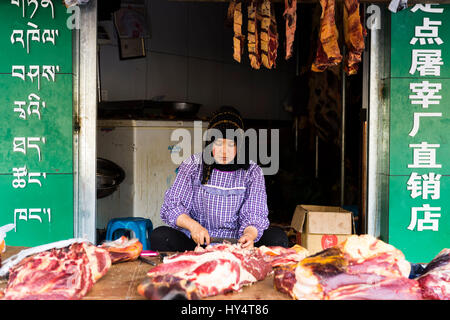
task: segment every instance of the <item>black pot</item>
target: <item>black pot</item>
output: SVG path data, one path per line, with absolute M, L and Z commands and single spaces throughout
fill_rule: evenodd
M 97 158 L 97 167 L 96 180 L 97 194 L 97 198 L 102 198 L 107 196 L 111 194 L 116 190 L 118 186 L 125 178 L 125 173 L 123 169 L 112 161 L 101 158 Z

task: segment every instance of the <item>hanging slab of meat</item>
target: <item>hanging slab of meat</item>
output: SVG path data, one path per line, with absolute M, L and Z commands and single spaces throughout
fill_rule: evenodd
M 358 69 L 358 65 L 362 59 L 362 54 L 365 48 L 364 37 L 367 34 L 361 22 L 360 14 L 359 9 L 359 0 L 345 0 L 344 13 L 344 28 L 345 40 L 347 48 L 347 53 L 345 59 L 345 70 L 348 75 L 353 75 L 357 73 Z
M 298 245 L 296 245 L 291 248 L 286 248 L 279 246 L 270 246 L 268 247 L 264 246 L 260 246 L 258 249 L 264 257 L 264 259 L 270 263 L 272 267 L 279 267 L 291 264 L 295 264 L 299 262 L 308 256 L 309 256 L 309 251 L 306 249 Z
M 423 274 L 418 279 L 419 284 L 422 290 L 422 294 L 425 299 L 446 300 L 450 300 L 450 249 L 443 249 L 426 267 Z
M 338 245 L 327 249 L 304 259 L 296 265 L 286 266 L 275 270 L 274 285 L 280 291 L 288 294 L 295 299 L 386 299 L 421 299 L 420 288 L 416 280 L 408 279 L 411 267 L 404 257 L 401 251 L 382 241 L 368 235 L 357 236 L 355 235 Z
M 231 0 L 229 4 L 227 12 L 227 16 L 225 20 L 225 25 L 228 27 L 233 27 L 234 19 L 234 12 L 236 4 L 236 2 L 235 0 Z
M 266 262 L 260 252 L 256 249 L 250 250 L 242 249 L 240 245 L 223 244 L 219 245 L 209 246 L 204 249 L 198 248 L 194 251 L 189 251 L 169 257 L 164 258 L 163 263 L 149 270 L 147 276 L 150 278 L 140 284 L 137 291 L 142 295 L 150 299 L 161 296 L 161 289 L 166 295 L 172 287 L 179 295 L 183 288 L 187 288 L 184 297 L 187 299 L 194 297 L 202 298 L 239 290 L 245 285 L 249 285 L 257 281 L 264 279 L 272 270 L 270 263 Z M 196 290 L 192 290 L 191 283 L 195 286 Z
M 295 35 L 297 18 L 297 0 L 285 0 L 285 10 L 283 16 L 286 21 L 286 54 L 285 59 L 288 60 L 292 55 L 293 48 L 293 44 L 295 39 Z
M 338 31 L 335 22 L 335 0 L 319 0 L 322 8 L 322 12 L 320 20 L 320 27 L 318 45 L 315 61 L 313 62 L 311 70 L 315 72 L 322 72 L 329 67 L 339 64 L 342 60 L 342 56 L 340 52 L 338 41 Z
M 244 47 L 244 37 L 242 33 L 242 25 L 243 21 L 242 16 L 242 2 L 237 2 L 234 9 L 233 22 L 233 27 L 234 33 L 233 42 L 234 50 L 233 57 L 237 62 L 241 62 L 241 57 L 243 53 Z
M 68 247 L 46 251 L 31 256 L 24 259 L 18 264 L 11 268 L 7 286 L 3 299 L 10 300 L 67 300 L 80 299 L 85 296 L 92 287 L 109 269 L 111 265 L 111 260 L 108 252 L 91 244 L 85 243 L 74 243 Z
M 256 69 L 260 69 L 261 63 L 261 58 L 259 34 L 259 22 L 257 12 L 257 5 L 256 1 L 252 1 L 248 7 L 248 34 L 247 38 L 248 42 L 248 48 L 250 63 L 252 68 Z
M 268 69 L 272 69 L 272 67 L 276 67 L 276 62 L 278 46 L 278 39 L 277 24 L 275 16 L 275 12 L 272 3 L 268 0 L 263 0 L 259 8 L 259 13 L 261 17 L 261 31 L 260 35 L 261 43 L 261 54 L 262 64 Z
M 100 247 L 108 251 L 111 257 L 112 263 L 113 264 L 120 262 L 131 261 L 138 259 L 141 252 L 142 252 L 143 246 L 141 242 L 137 239 L 128 239 L 125 235 L 116 240 L 104 242 Z

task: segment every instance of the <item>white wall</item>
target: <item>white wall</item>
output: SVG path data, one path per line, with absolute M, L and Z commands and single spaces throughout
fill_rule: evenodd
M 276 70 L 254 70 L 250 68 L 246 50 L 242 64 L 233 61 L 232 30 L 224 26 L 227 7 L 227 3 L 196 3 L 161 0 L 146 1 L 151 35 L 146 44 L 147 58 L 120 61 L 116 37 L 111 21 L 102 23 L 114 38 L 112 45 L 101 45 L 100 50 L 100 58 L 102 89 L 107 91 L 107 101 L 150 99 L 159 96 L 165 96 L 164 100 L 172 100 L 196 102 L 203 105 L 198 115 L 207 116 L 222 105 L 232 105 L 238 108 L 245 118 L 285 120 L 290 119 L 290 114 L 283 110 L 281 103 L 295 72 L 295 63 L 293 59 L 287 63 L 283 59 L 284 50 L 281 42 Z M 278 19 L 279 32 L 284 32 L 284 20 Z M 246 31 L 246 24 L 242 31 Z

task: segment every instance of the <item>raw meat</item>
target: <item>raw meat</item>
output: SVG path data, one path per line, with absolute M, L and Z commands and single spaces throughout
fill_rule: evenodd
M 262 63 L 267 69 L 271 69 L 272 67 L 276 67 L 276 63 L 278 44 L 278 39 L 277 24 L 275 16 L 275 11 L 272 3 L 268 0 L 263 0 L 262 4 L 259 7 L 259 13 L 261 17 L 261 31 L 260 35 L 261 43 L 261 55 Z
M 101 277 L 105 275 L 111 265 L 111 260 L 108 252 L 91 244 L 85 243 L 75 243 L 70 246 L 60 249 L 54 249 L 42 252 L 26 258 L 11 269 L 7 287 L 4 293 L 4 299 L 9 300 L 54 300 L 81 299 Z
M 258 248 L 264 257 L 266 261 L 270 262 L 272 267 L 279 267 L 287 265 L 292 264 L 298 263 L 309 255 L 309 251 L 306 249 L 298 245 L 296 245 L 291 248 L 286 248 L 279 246 L 271 246 L 267 247 L 265 246 L 261 246 Z
M 139 294 L 151 300 L 174 300 L 177 296 L 180 299 L 192 300 L 196 300 L 200 299 L 196 285 L 191 281 L 173 276 L 169 274 L 154 276 L 146 279 L 138 286 L 138 290 Z
M 233 58 L 238 62 L 241 62 L 241 57 L 243 53 L 244 47 L 244 37 L 242 33 L 242 2 L 237 2 L 235 5 L 233 19 L 233 24 L 234 36 L 233 40 L 234 50 Z
M 421 299 L 420 288 L 416 280 L 408 279 L 411 267 L 404 257 L 402 252 L 390 245 L 369 235 L 358 236 L 354 235 L 338 245 L 327 249 L 304 259 L 297 264 L 280 268 L 275 271 L 274 283 L 277 289 L 282 292 L 287 293 L 295 299 Z
M 420 288 L 417 281 L 402 277 L 397 278 L 389 278 L 373 284 L 359 284 L 342 286 L 328 293 L 327 298 L 331 300 L 410 300 L 421 300 L 422 297 L 420 292 Z
M 202 298 L 239 290 L 244 286 L 265 278 L 272 270 L 270 263 L 266 262 L 258 249 L 242 249 L 239 245 L 221 244 L 219 245 L 209 245 L 204 249 L 198 248 L 194 251 L 190 251 L 165 258 L 163 263 L 149 270 L 147 274 L 151 279 L 141 283 L 138 289 L 139 293 L 150 299 L 162 296 L 158 292 L 159 288 L 164 287 L 173 288 L 177 291 L 184 290 L 181 288 L 191 288 L 188 284 L 193 283 L 196 288 L 194 293 L 191 289 L 184 295 L 188 299 L 191 297 L 197 297 Z M 165 279 L 170 283 L 164 284 L 162 279 Z M 177 283 L 184 279 L 187 282 Z M 165 294 L 167 289 L 163 289 Z
M 137 259 L 142 251 L 143 247 L 142 243 L 137 239 L 130 239 L 130 241 L 127 237 L 123 236 L 114 241 L 108 241 L 103 243 L 100 247 L 108 251 L 111 257 L 112 264 L 120 262 L 133 261 Z
M 292 55 L 293 48 L 293 44 L 295 39 L 295 35 L 297 18 L 297 0 L 285 0 L 285 10 L 283 16 L 286 21 L 286 54 L 285 59 L 288 60 Z
M 234 19 L 234 12 L 236 4 L 236 2 L 235 0 L 231 0 L 229 4 L 227 12 L 227 16 L 225 20 L 225 25 L 229 27 L 233 27 Z
M 256 1 L 252 1 L 248 7 L 248 48 L 249 56 L 251 67 L 255 69 L 260 69 L 261 61 L 261 52 L 259 34 L 259 21 L 258 19 L 259 15 L 257 14 L 258 10 L 257 11 L 258 6 Z
M 362 59 L 362 54 L 365 48 L 364 37 L 366 33 L 361 21 L 359 10 L 359 0 L 345 0 L 344 13 L 344 32 L 347 49 L 345 60 L 345 70 L 348 75 L 353 75 L 357 73 L 358 69 L 358 65 Z
M 419 284 L 422 290 L 422 294 L 425 299 L 450 300 L 450 249 L 447 248 L 442 250 L 426 267 L 423 274 L 418 279 Z
M 322 14 L 320 20 L 320 27 L 318 45 L 315 62 L 314 60 L 311 70 L 315 72 L 322 72 L 328 68 L 328 67 L 338 65 L 342 60 L 342 55 L 341 55 L 338 43 L 338 31 L 335 22 L 335 0 L 319 0 L 322 8 Z

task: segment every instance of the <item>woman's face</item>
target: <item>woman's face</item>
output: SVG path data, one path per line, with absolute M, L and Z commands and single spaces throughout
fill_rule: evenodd
M 226 164 L 232 161 L 236 155 L 236 146 L 233 140 L 225 139 L 218 139 L 213 142 L 212 154 L 217 164 Z

